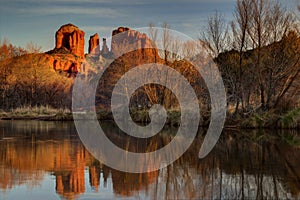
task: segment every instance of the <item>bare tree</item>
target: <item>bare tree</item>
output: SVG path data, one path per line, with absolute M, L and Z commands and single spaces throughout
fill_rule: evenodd
M 208 18 L 208 23 L 205 32 L 202 33 L 202 37 L 211 53 L 212 56 L 215 57 L 219 55 L 219 53 L 220 53 L 227 49 L 228 45 L 228 40 L 229 36 L 228 32 L 228 28 L 226 24 L 223 16 L 216 11 L 214 16 Z
M 268 39 L 270 35 L 269 29 L 270 25 L 269 21 L 270 19 L 270 11 L 271 7 L 270 2 L 269 0 L 251 0 L 251 5 L 249 10 L 250 12 L 250 18 L 251 16 L 250 24 L 247 29 L 248 35 L 250 36 L 252 44 L 252 48 L 256 48 L 260 49 L 261 47 L 266 45 L 268 43 Z
M 231 23 L 234 41 L 233 42 L 233 48 L 239 51 L 240 52 L 247 50 L 248 46 L 247 30 L 249 26 L 250 18 L 250 11 L 251 5 L 250 1 L 246 0 L 237 0 L 237 2 L 234 13 L 235 20 L 236 21 Z
M 235 10 L 234 15 L 236 22 L 232 22 L 231 26 L 232 28 L 233 36 L 234 40 L 233 43 L 233 47 L 238 50 L 239 56 L 239 63 L 237 76 L 236 80 L 237 80 L 234 88 L 236 89 L 234 96 L 235 96 L 236 100 L 235 112 L 237 113 L 239 106 L 240 102 L 242 102 L 242 107 L 244 107 L 243 102 L 243 87 L 242 83 L 243 69 L 242 64 L 243 66 L 243 52 L 247 49 L 248 45 L 247 31 L 249 26 L 250 20 L 250 11 L 251 5 L 250 1 L 246 0 L 238 0 L 237 3 Z
M 201 49 L 203 45 L 201 45 L 201 39 L 198 44 L 194 41 L 184 41 L 181 45 L 181 54 L 184 58 L 188 60 L 195 56 L 196 55 L 197 55 L 201 53 Z
M 156 44 L 158 37 L 158 33 L 157 29 L 153 28 L 155 27 L 153 22 L 150 22 L 149 25 L 149 38 Z
M 278 41 L 281 40 L 284 35 L 286 35 L 292 26 L 292 24 L 294 20 L 292 15 L 290 14 L 292 13 L 287 12 L 286 8 L 283 8 L 279 2 L 275 2 L 274 5 L 271 5 L 268 22 L 269 23 L 268 30 L 270 32 L 269 34 L 270 36 L 268 41 L 269 43 L 273 43 Z
M 289 70 L 293 68 L 293 64 L 289 63 L 286 59 L 293 60 L 293 58 L 287 58 L 291 55 L 282 56 L 284 52 L 283 51 L 287 49 L 285 46 L 284 41 L 287 41 L 287 38 L 280 42 L 279 41 L 283 39 L 291 29 L 293 26 L 294 20 L 292 15 L 284 8 L 278 3 L 280 2 L 276 2 L 270 5 L 270 9 L 268 23 L 268 32 L 269 38 L 268 36 L 267 44 L 272 44 L 271 49 L 268 54 L 269 60 L 268 64 L 263 66 L 265 73 L 264 77 L 265 81 L 266 101 L 266 106 L 268 109 L 271 105 L 271 101 L 273 97 L 276 93 L 275 88 L 279 83 L 277 82 L 281 79 L 280 77 L 284 74 L 290 74 Z M 281 90 L 278 87 L 277 90 Z M 295 49 L 290 49 L 293 51 Z M 279 102 L 277 99 L 276 102 Z
M 42 47 L 36 44 L 34 44 L 31 40 L 28 44 L 27 42 L 26 49 L 26 51 L 29 53 L 41 53 L 41 51 Z
M 171 36 L 169 28 L 170 29 L 169 25 L 165 22 L 162 24 L 163 31 L 162 40 L 162 46 L 164 51 L 163 52 L 163 57 L 166 65 L 168 63 L 169 55 L 170 55 L 170 51 L 167 50 L 170 49 L 172 39 Z
M 272 50 L 268 53 L 263 52 L 263 48 L 268 45 L 272 44 L 272 48 L 280 48 L 275 43 L 282 39 L 291 29 L 293 23 L 293 19 L 291 14 L 286 11 L 279 3 L 267 0 L 251 0 L 250 14 L 251 18 L 250 22 L 250 26 L 248 26 L 247 32 L 250 38 L 251 38 L 252 48 L 255 49 L 255 58 L 253 72 L 255 71 L 258 82 L 258 87 L 260 95 L 260 104 L 263 109 L 267 109 L 270 107 L 271 99 L 274 93 L 274 85 L 280 74 L 284 73 L 284 74 L 288 73 L 285 68 L 282 64 L 283 60 L 279 61 L 276 57 L 283 58 L 276 49 Z M 266 61 L 268 58 L 272 58 L 267 64 Z
M 257 74 L 258 81 L 259 85 L 260 99 L 261 106 L 264 110 L 266 108 L 265 85 L 265 79 L 263 75 L 262 57 L 262 53 L 261 51 L 262 47 L 267 45 L 268 43 L 269 38 L 271 35 L 269 30 L 270 26 L 270 17 L 271 19 L 270 11 L 271 5 L 269 1 L 267 0 L 251 0 L 251 6 L 249 10 L 250 12 L 250 18 L 251 16 L 250 24 L 247 29 L 247 32 L 251 40 L 252 44 L 252 48 L 257 50 L 256 54 L 255 67 L 254 69 Z

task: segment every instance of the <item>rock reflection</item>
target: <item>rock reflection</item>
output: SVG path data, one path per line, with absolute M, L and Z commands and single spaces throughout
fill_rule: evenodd
M 151 173 L 135 174 L 120 172 L 110 168 L 93 158 L 81 143 L 77 136 L 73 123 L 39 122 L 21 122 L 1 122 L 0 151 L 0 192 L 13 190 L 17 185 L 26 185 L 30 188 L 38 186 L 43 181 L 45 176 L 51 174 L 55 179 L 56 187 L 52 190 L 62 197 L 68 199 L 74 199 L 79 198 L 89 190 L 96 194 L 101 192 L 100 188 L 107 187 L 107 182 L 111 179 L 114 195 L 119 198 L 126 197 L 136 197 L 140 196 L 152 199 L 241 199 L 247 198 L 260 199 L 287 199 L 300 197 L 300 149 L 274 139 L 265 139 L 254 140 L 249 137 L 240 137 L 241 133 L 236 134 L 225 131 L 215 148 L 206 158 L 199 160 L 197 157 L 202 141 L 201 133 L 183 156 L 171 165 L 163 169 Z M 152 151 L 170 142 L 172 138 L 171 133 L 167 131 L 147 140 L 139 140 L 126 136 L 109 123 L 104 126 L 108 135 L 117 145 L 130 151 L 141 152 Z M 258 134 L 254 131 L 246 135 Z M 272 136 L 272 134 L 263 133 L 267 135 Z

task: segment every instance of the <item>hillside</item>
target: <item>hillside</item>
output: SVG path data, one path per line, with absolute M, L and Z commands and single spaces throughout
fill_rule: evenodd
M 227 89 L 228 100 L 229 106 L 236 107 L 233 109 L 237 110 L 237 104 L 239 104 L 239 108 L 243 113 L 252 112 L 256 110 L 267 111 L 265 110 L 275 109 L 282 112 L 298 106 L 300 102 L 299 101 L 300 92 L 299 88 L 300 82 L 300 36 L 294 32 L 290 32 L 279 41 L 263 47 L 259 49 L 252 49 L 241 53 L 235 50 L 230 51 L 219 54 L 215 60 L 217 63 L 222 74 L 224 83 Z
M 55 71 L 52 65 L 54 60 L 59 58 L 57 57 L 42 53 L 40 54 L 28 54 L 2 61 L 0 61 L 1 94 L 0 104 L 2 109 L 9 110 L 9 109 L 23 106 L 38 105 L 49 105 L 57 108 L 64 107 L 70 107 L 71 103 L 71 90 L 73 82 L 73 78 L 67 78 L 72 75 L 66 71 L 61 70 Z M 66 55 L 60 58 L 61 60 L 72 61 L 77 60 L 71 55 Z
M 1 88 L 0 109 L 9 110 L 17 107 L 49 105 L 56 108 L 71 108 L 71 103 L 72 85 L 76 76 L 80 74 L 90 80 L 106 65 L 113 61 L 113 57 L 117 57 L 122 50 L 132 44 L 145 45 L 147 46 L 137 46 L 138 49 L 148 47 L 153 44 L 146 35 L 130 29 L 126 27 L 120 27 L 112 31 L 112 36 L 117 35 L 123 37 L 114 37 L 109 50 L 104 37 L 101 51 L 100 48 L 99 36 L 96 34 L 90 37 L 89 46 L 89 54 L 84 55 L 84 32 L 76 26 L 72 24 L 67 24 L 60 27 L 55 35 L 55 48 L 45 53 L 39 53 L 27 54 L 23 51 L 19 54 L 13 53 L 15 47 L 4 44 L 1 54 L 5 55 L 0 57 L 0 76 Z M 122 63 L 128 62 L 132 65 L 137 65 L 146 62 L 155 62 L 160 59 L 156 48 L 151 49 L 141 50 L 135 51 L 121 61 L 114 62 L 115 70 L 120 71 Z M 107 77 L 109 81 L 108 85 L 111 85 L 111 77 Z
M 198 95 L 200 106 L 202 111 L 209 113 L 209 95 L 200 74 L 196 71 L 188 61 L 178 59 L 172 60 L 166 60 L 162 58 L 153 42 L 144 34 L 126 27 L 120 27 L 112 31 L 112 40 L 110 49 L 106 43 L 106 37 L 101 44 L 99 34 L 91 36 L 89 42 L 89 54 L 83 55 L 84 43 L 84 32 L 72 24 L 67 24 L 60 27 L 55 36 L 56 42 L 54 49 L 44 53 L 19 55 L 5 59 L 0 59 L 0 74 L 1 88 L 0 109 L 8 110 L 24 106 L 45 106 L 49 105 L 56 108 L 70 108 L 72 89 L 74 78 L 79 75 L 85 76 L 87 81 L 93 81 L 97 74 L 103 70 L 106 65 L 110 64 L 98 84 L 99 91 L 96 95 L 97 108 L 107 108 L 110 103 L 111 94 L 115 84 L 124 73 L 136 66 L 148 63 L 166 63 L 186 77 Z M 227 93 L 229 113 L 239 112 L 246 117 L 257 111 L 275 110 L 281 112 L 285 112 L 298 106 L 300 93 L 299 85 L 300 67 L 299 61 L 300 49 L 300 36 L 294 32 L 290 32 L 279 41 L 259 49 L 253 49 L 243 52 L 239 52 L 234 50 L 221 53 L 215 59 L 221 72 Z M 149 84 L 140 88 L 131 98 L 131 106 L 145 108 L 157 103 L 163 104 L 167 109 L 178 108 L 178 102 L 170 90 L 158 85 Z M 129 53 L 122 55 L 124 49 Z M 134 48 L 128 52 L 128 47 Z

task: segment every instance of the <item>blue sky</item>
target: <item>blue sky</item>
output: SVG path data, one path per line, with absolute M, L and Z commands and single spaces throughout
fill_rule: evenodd
M 85 32 L 86 50 L 89 36 L 97 32 L 101 38 L 110 36 L 113 29 L 120 26 L 137 27 L 143 27 L 147 26 L 151 20 L 156 26 L 160 26 L 163 22 L 167 22 L 172 29 L 182 32 L 196 39 L 206 23 L 208 17 L 213 15 L 216 10 L 221 13 L 226 21 L 231 21 L 236 0 L 139 0 L 141 1 L 133 0 L 0 0 L 0 39 L 6 38 L 15 45 L 25 47 L 28 42 L 32 41 L 41 46 L 44 51 L 52 49 L 54 46 L 55 40 L 54 36 L 56 31 L 62 25 L 68 23 L 72 23 Z M 281 4 L 285 6 L 289 9 L 295 9 L 300 0 L 280 0 Z

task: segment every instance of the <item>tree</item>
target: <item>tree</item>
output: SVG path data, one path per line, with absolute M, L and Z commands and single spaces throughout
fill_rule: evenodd
M 208 21 L 207 26 L 205 32 L 202 33 L 202 37 L 206 44 L 213 57 L 217 57 L 220 53 L 225 51 L 228 48 L 229 40 L 228 28 L 226 24 L 223 16 L 216 11 L 214 16 L 208 18 Z
M 292 15 L 285 10 L 279 3 L 267 0 L 252 0 L 250 10 L 250 26 L 248 26 L 247 32 L 251 40 L 252 48 L 256 50 L 253 71 L 256 75 L 258 83 L 258 87 L 260 95 L 260 101 L 262 109 L 268 109 L 271 103 L 271 99 L 274 93 L 274 85 L 277 75 L 280 73 L 286 72 L 285 67 L 281 65 L 282 62 L 275 57 L 284 58 L 275 50 L 277 49 L 272 50 L 268 53 L 263 52 L 263 48 L 268 45 L 273 44 L 277 42 L 283 38 L 292 27 L 293 21 Z M 277 47 L 277 45 L 273 45 L 271 47 Z M 265 63 L 267 59 L 269 62 Z M 270 60 L 267 58 L 273 58 Z
M 298 88 L 298 86 L 295 86 L 297 78 L 299 77 L 300 71 L 300 36 L 295 32 L 290 32 L 285 35 L 281 41 L 272 44 L 270 51 L 267 52 L 268 58 L 265 62 L 266 76 L 267 102 L 266 103 L 267 108 L 276 108 L 279 104 L 287 95 L 292 87 Z M 289 98 L 297 93 L 297 88 L 292 95 L 291 94 Z
M 263 73 L 263 69 L 261 64 L 262 60 L 261 53 L 261 48 L 267 44 L 268 43 L 268 39 L 270 35 L 268 29 L 269 25 L 270 13 L 270 4 L 268 0 L 253 0 L 251 1 L 250 14 L 251 18 L 250 23 L 247 30 L 249 36 L 252 42 L 252 48 L 258 50 L 256 55 L 257 55 L 255 63 L 255 70 L 259 73 L 257 74 L 258 79 L 260 95 L 261 102 L 261 106 L 264 110 L 266 106 L 265 91 L 265 87 Z
M 267 22 L 268 29 L 267 30 L 268 33 L 267 44 L 270 44 L 271 49 L 268 53 L 266 59 L 270 58 L 267 63 L 263 67 L 264 73 L 263 73 L 266 97 L 265 107 L 270 108 L 272 103 L 272 99 L 276 92 L 274 89 L 280 76 L 283 74 L 289 76 L 290 72 L 287 72 L 293 68 L 297 71 L 293 66 L 293 64 L 288 61 L 293 61 L 294 55 L 290 54 L 284 54 L 288 49 L 285 43 L 289 40 L 287 39 L 293 37 L 287 33 L 292 29 L 294 20 L 291 14 L 277 2 L 270 5 L 270 11 Z M 297 49 L 290 48 L 289 50 L 293 53 Z M 294 37 L 295 40 L 289 42 L 296 43 L 297 41 L 297 37 Z M 275 103 L 274 107 L 275 106 L 279 103 Z M 276 89 L 280 90 L 279 88 Z M 289 60 L 285 59 L 291 59 Z
M 168 63 L 169 55 L 170 55 L 170 51 L 167 50 L 170 49 L 172 38 L 170 37 L 172 37 L 169 30 L 170 28 L 169 26 L 165 21 L 162 26 L 163 30 L 163 34 L 161 39 L 162 41 L 163 53 L 163 57 L 166 65 Z
M 41 53 L 41 51 L 42 47 L 36 44 L 34 44 L 31 40 L 28 44 L 27 42 L 26 49 L 26 51 L 29 53 Z
M 150 22 L 149 25 L 149 36 L 150 40 L 152 40 L 156 45 L 158 37 L 158 33 L 157 28 L 156 30 L 153 22 Z
M 244 73 L 243 64 L 243 52 L 247 49 L 248 45 L 247 31 L 249 26 L 250 20 L 250 11 L 251 5 L 250 1 L 246 0 L 238 0 L 237 3 L 234 14 L 236 22 L 232 22 L 231 24 L 233 35 L 234 40 L 233 41 L 233 47 L 237 50 L 239 54 L 238 69 L 235 87 L 234 96 L 236 100 L 235 113 L 239 112 L 238 111 L 240 102 L 242 102 L 242 108 L 244 108 L 243 101 L 243 92 L 244 90 L 242 82 L 242 77 Z
M 0 61 L 14 57 L 23 55 L 27 53 L 26 50 L 20 47 L 17 47 L 11 44 L 8 39 L 4 39 L 1 41 L 0 39 Z
M 233 49 L 227 52 L 218 50 L 219 40 L 222 31 L 226 31 L 226 28 L 220 29 L 223 27 L 221 17 L 217 14 L 213 17 L 209 19 L 208 30 L 210 41 L 206 39 L 213 50 L 219 54 L 215 60 L 219 65 L 228 94 L 228 104 L 235 103 L 235 114 L 240 110 L 240 105 L 243 111 L 256 109 L 258 105 L 261 109 L 269 109 L 277 106 L 281 100 L 277 99 L 284 99 L 288 92 L 294 86 L 298 69 L 297 42 L 297 23 L 293 17 L 280 3 L 266 0 L 237 0 L 234 14 L 235 20 L 231 23 L 232 33 L 231 40 Z M 292 30 L 296 35 L 290 37 L 294 34 L 287 34 Z M 286 45 L 287 41 L 294 45 Z M 287 91 L 282 93 L 278 91 Z M 294 38 L 293 40 L 287 38 Z

